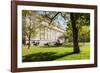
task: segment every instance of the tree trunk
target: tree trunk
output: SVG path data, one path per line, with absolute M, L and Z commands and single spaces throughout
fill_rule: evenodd
M 80 53 L 80 50 L 78 42 L 78 30 L 76 26 L 76 22 L 75 24 L 76 20 L 76 18 L 74 17 L 76 17 L 74 13 L 72 13 L 70 14 L 72 26 L 73 38 L 74 51 L 73 49 L 74 53 Z
M 29 40 L 28 47 L 29 50 L 30 48 L 30 33 L 28 39 Z
M 27 15 L 25 15 L 25 31 L 26 29 L 26 25 L 27 25 L 26 21 Z M 26 35 L 23 36 L 25 36 L 24 39 L 24 45 L 26 45 Z
M 32 26 L 31 21 L 31 17 L 30 20 L 30 25 L 29 30 L 29 34 L 28 41 L 29 39 L 28 48 L 29 50 L 30 48 L 31 42 L 30 44 L 31 39 L 31 35 L 32 31 L 31 26 Z

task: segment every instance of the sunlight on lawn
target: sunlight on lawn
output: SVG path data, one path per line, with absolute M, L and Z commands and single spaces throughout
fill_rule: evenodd
M 58 60 L 56 61 L 61 60 L 78 60 L 85 59 L 89 59 L 90 55 L 90 47 L 89 43 L 85 43 L 85 45 L 81 44 L 80 45 L 80 50 L 81 50 L 80 54 L 73 54 L 73 46 L 69 46 L 68 44 L 68 46 L 54 47 L 46 47 L 40 46 L 42 47 L 38 46 L 33 46 L 29 49 L 27 49 L 27 46 L 23 46 L 22 52 L 23 58 L 23 62 L 29 62 L 44 61 L 51 61 Z

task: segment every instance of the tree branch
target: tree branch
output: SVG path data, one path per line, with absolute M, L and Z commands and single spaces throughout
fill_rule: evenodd
M 47 17 L 50 21 L 49 26 L 55 18 L 59 13 L 60 13 L 62 12 L 57 12 L 51 19 L 46 13 L 45 11 L 45 17 Z
M 60 12 L 59 12 L 55 14 L 53 18 L 52 16 L 50 23 L 49 24 L 53 23 L 52 22 L 59 13 L 62 13 Z

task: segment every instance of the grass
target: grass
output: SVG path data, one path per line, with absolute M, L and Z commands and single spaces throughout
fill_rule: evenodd
M 68 44 L 64 46 L 56 47 L 49 47 L 43 46 L 45 47 L 41 46 L 33 46 L 29 48 L 31 49 L 27 49 L 27 46 L 23 46 L 22 53 L 23 58 L 22 56 L 23 62 L 29 62 L 44 61 L 53 61 L 58 60 L 56 61 L 67 60 L 78 60 L 89 59 L 90 57 L 90 47 L 89 43 L 85 43 L 85 44 L 84 46 L 81 42 L 80 44 L 80 50 L 81 50 L 80 54 L 74 54 L 73 51 L 73 45 L 72 44 Z

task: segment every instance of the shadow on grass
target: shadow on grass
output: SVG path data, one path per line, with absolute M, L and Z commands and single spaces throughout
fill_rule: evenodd
M 52 48 L 50 49 L 55 48 L 63 47 L 66 48 L 70 47 L 69 48 L 74 46 L 72 45 L 61 45 L 59 46 L 38 46 L 41 48 Z
M 58 54 L 54 52 L 47 52 L 45 53 L 41 53 L 31 54 L 24 56 L 23 57 L 23 62 L 32 62 L 45 61 L 52 61 L 62 57 L 74 54 L 72 51 L 72 53 Z

